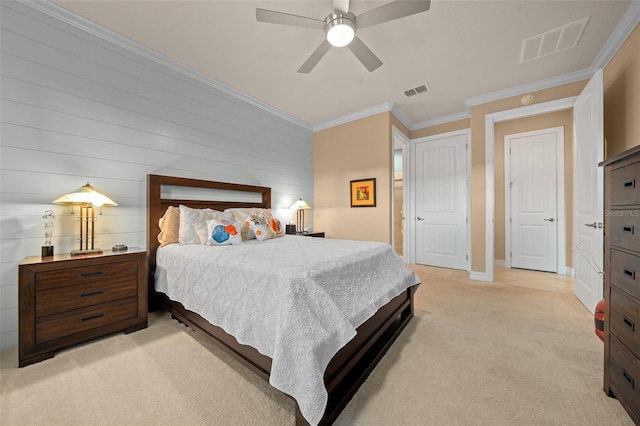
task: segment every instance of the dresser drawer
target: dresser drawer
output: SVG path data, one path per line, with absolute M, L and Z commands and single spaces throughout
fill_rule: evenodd
M 40 318 L 36 320 L 36 344 L 40 344 L 46 342 L 77 333 L 89 330 L 128 319 L 136 317 L 138 312 L 137 306 L 138 304 L 137 297 L 133 297 L 107 303 Z
M 137 265 L 135 261 L 130 261 L 126 262 L 108 263 L 80 267 L 42 272 L 36 273 L 36 291 L 39 291 L 68 286 L 75 285 L 79 285 L 101 281 L 113 284 L 120 282 L 130 282 L 131 278 L 137 276 Z
M 119 299 L 136 296 L 137 294 L 137 280 L 135 276 L 130 276 L 125 279 L 119 279 L 114 282 L 109 282 L 102 280 L 85 284 L 69 286 L 36 292 L 35 299 L 35 307 L 36 317 L 40 317 L 85 307 L 99 304 Z
M 622 345 L 616 337 L 612 336 L 610 339 L 610 348 L 609 352 L 610 360 L 610 381 L 617 398 L 627 407 L 632 408 L 635 412 L 636 416 L 640 415 L 640 360 L 637 358 Z
M 610 201 L 611 205 L 617 205 L 640 204 L 640 167 L 638 167 L 638 163 L 634 163 L 611 171 L 610 186 Z
M 611 257 L 610 266 L 610 273 L 609 271 L 611 285 L 621 289 L 640 300 L 640 257 L 632 255 L 613 249 L 610 250 Z
M 610 331 L 620 339 L 634 355 L 640 357 L 640 304 L 620 292 L 611 286 L 610 309 Z
M 640 251 L 640 209 L 633 209 L 621 210 L 613 209 L 609 211 L 610 218 L 609 221 L 609 229 L 605 231 L 610 235 L 610 244 L 636 251 Z

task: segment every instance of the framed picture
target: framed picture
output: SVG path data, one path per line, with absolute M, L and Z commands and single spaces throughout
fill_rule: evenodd
M 371 179 L 352 180 L 350 183 L 351 203 L 351 207 L 376 207 L 376 178 L 369 178 Z

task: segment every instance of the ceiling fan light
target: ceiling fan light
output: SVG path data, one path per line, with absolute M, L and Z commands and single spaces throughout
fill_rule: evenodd
M 342 47 L 347 45 L 353 40 L 355 33 L 352 27 L 345 24 L 340 24 L 332 27 L 327 33 L 327 41 L 334 46 L 338 47 Z
M 349 18 L 349 15 L 345 15 L 338 13 L 334 13 L 327 18 L 328 22 L 325 28 L 328 42 L 335 47 L 342 47 L 348 45 L 353 39 L 355 35 L 355 22 Z

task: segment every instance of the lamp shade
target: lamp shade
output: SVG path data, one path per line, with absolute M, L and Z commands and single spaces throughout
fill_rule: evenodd
M 347 45 L 354 39 L 356 27 L 355 20 L 355 16 L 351 13 L 346 14 L 339 12 L 335 12 L 327 18 L 328 20 L 325 29 L 327 40 L 330 44 L 336 47 L 342 47 Z
M 54 204 L 69 205 L 83 205 L 90 204 L 94 206 L 118 206 L 115 202 L 106 196 L 97 191 L 94 187 L 87 183 L 87 184 L 70 193 L 64 195 L 53 201 Z
M 297 210 L 295 211 L 302 209 L 311 209 L 311 206 L 301 199 L 300 199 L 294 203 L 290 208 L 292 210 Z

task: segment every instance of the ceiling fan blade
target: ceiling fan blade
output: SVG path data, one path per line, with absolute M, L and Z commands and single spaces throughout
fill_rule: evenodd
M 269 10 L 257 8 L 256 11 L 256 15 L 257 21 L 262 22 L 279 24 L 316 29 L 323 29 L 325 24 L 323 20 L 316 19 L 307 17 Z
M 358 29 L 390 21 L 429 10 L 430 6 L 430 0 L 411 1 L 405 0 L 398 0 L 363 13 L 356 17 Z
M 300 68 L 297 72 L 300 73 L 309 73 L 317 64 L 324 56 L 330 48 L 331 44 L 325 39 Z
M 383 64 L 381 60 L 356 36 L 347 46 L 352 52 L 369 71 L 372 72 Z
M 347 13 L 349 12 L 349 0 L 333 0 L 333 10 L 335 11 L 337 10 L 342 12 L 346 14 Z

